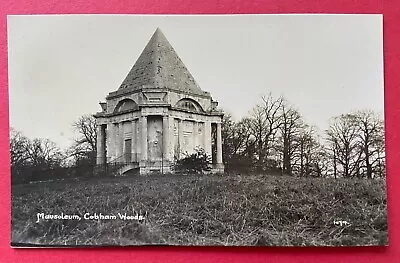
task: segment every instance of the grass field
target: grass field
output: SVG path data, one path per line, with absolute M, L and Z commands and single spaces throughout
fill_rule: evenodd
M 165 176 L 124 177 L 83 180 L 79 181 L 71 179 L 61 181 L 12 186 L 12 243 L 21 243 L 56 245 L 128 245 L 151 244 L 186 245 L 226 245 L 231 246 L 248 245 L 296 246 L 377 245 L 387 244 L 387 219 L 385 181 L 346 179 L 300 178 L 285 176 Z M 79 215 L 99 213 L 106 215 L 121 213 L 133 214 L 133 210 L 148 211 L 145 222 L 140 223 L 136 220 L 42 220 L 36 223 L 37 213 L 52 214 L 75 214 Z M 339 225 L 340 220 L 349 223 Z

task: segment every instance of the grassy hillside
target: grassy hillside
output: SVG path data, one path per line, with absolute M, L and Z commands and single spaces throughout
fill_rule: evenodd
M 12 186 L 12 242 L 57 245 L 126 245 L 149 244 L 193 245 L 252 245 L 295 246 L 306 245 L 310 246 L 351 245 L 381 245 L 387 243 L 387 223 L 385 181 L 348 179 L 296 178 L 284 176 L 168 176 L 131 177 L 87 180 L 83 181 L 69 180 Z M 42 220 L 36 224 L 37 213 L 54 214 L 70 214 L 101 213 L 106 215 L 121 213 L 133 214 L 133 210 L 147 211 L 146 222 L 140 223 L 135 220 Z M 350 224 L 340 226 L 339 220 L 346 221 Z

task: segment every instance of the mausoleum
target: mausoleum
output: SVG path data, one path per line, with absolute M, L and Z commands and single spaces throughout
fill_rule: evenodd
M 221 125 L 223 113 L 217 109 L 218 103 L 212 99 L 210 93 L 202 90 L 161 31 L 157 29 L 126 77 L 118 89 L 108 94 L 105 102 L 100 102 L 102 111 L 94 115 L 97 120 L 97 165 L 120 163 L 124 164 L 120 174 L 133 170 L 141 174 L 146 174 L 154 172 L 171 172 L 171 165 L 175 161 L 195 152 L 196 148 L 203 148 L 208 155 L 212 157 L 212 167 L 214 172 L 223 172 Z

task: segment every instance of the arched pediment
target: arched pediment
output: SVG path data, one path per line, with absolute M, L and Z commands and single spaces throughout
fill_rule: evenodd
M 136 102 L 131 99 L 124 99 L 120 101 L 119 101 L 114 110 L 114 112 L 122 112 L 131 110 L 135 110 L 138 109 L 138 106 Z
M 177 108 L 183 109 L 196 112 L 204 112 L 204 111 L 200 104 L 194 100 L 188 98 L 184 98 L 184 99 L 179 100 L 176 105 Z

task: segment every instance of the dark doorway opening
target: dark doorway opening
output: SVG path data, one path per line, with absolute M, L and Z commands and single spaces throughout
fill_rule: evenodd
M 126 139 L 125 142 L 125 155 L 124 153 L 125 157 L 125 162 L 130 163 L 132 160 L 132 139 Z

